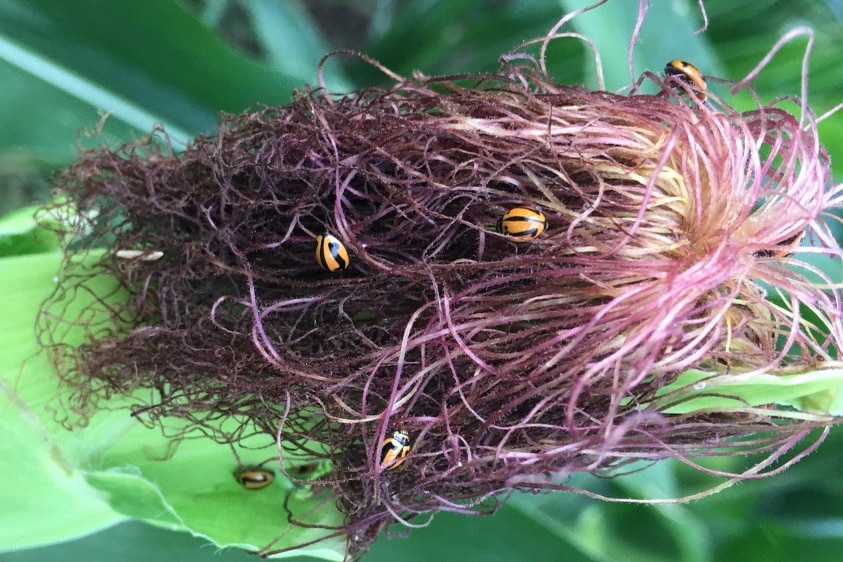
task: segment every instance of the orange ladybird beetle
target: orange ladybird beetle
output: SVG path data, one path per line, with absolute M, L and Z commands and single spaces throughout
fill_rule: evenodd
M 271 484 L 274 479 L 274 472 L 272 471 L 253 466 L 247 467 L 240 468 L 233 473 L 236 480 L 245 488 L 249 490 L 256 490 L 264 488 Z
M 707 85 L 701 73 L 697 67 L 691 63 L 680 59 L 675 59 L 666 64 L 664 71 L 667 77 L 675 77 L 692 85 L 699 91 L 699 96 L 701 101 L 705 101 L 707 97 Z
M 539 210 L 526 207 L 516 207 L 507 211 L 498 221 L 496 227 L 497 232 L 518 239 L 533 239 L 541 235 L 546 229 L 548 224 L 544 215 Z
M 410 438 L 409 433 L 405 430 L 396 430 L 388 437 L 383 442 L 381 447 L 380 460 L 381 468 L 392 469 L 396 468 L 405 461 L 407 456 L 411 449 Z
M 339 239 L 327 232 L 316 237 L 315 257 L 317 262 L 322 268 L 332 272 L 343 270 L 347 268 L 350 262 L 349 255 L 345 247 Z

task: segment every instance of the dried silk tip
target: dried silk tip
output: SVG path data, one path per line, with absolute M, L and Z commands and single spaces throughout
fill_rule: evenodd
M 148 261 L 146 262 L 156 261 L 162 258 L 164 254 L 162 251 L 136 250 L 117 250 L 114 255 L 120 259 L 128 259 L 126 260 L 138 259 L 141 261 Z

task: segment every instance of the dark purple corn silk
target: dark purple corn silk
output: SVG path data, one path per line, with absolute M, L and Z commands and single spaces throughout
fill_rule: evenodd
M 137 405 L 136 414 L 152 422 L 168 415 L 189 419 L 207 430 L 234 416 L 242 429 L 214 436 L 224 442 L 253 430 L 283 435 L 285 449 L 331 460 L 335 471 L 321 483 L 331 487 L 355 549 L 365 546 L 388 522 L 428 511 L 493 511 L 499 490 L 564 488 L 559 478 L 577 471 L 608 473 L 630 460 L 772 451 L 822 423 L 777 418 L 773 405 L 750 413 L 665 414 L 656 392 L 690 367 L 733 372 L 769 371 L 834 359 L 841 332 L 838 293 L 823 293 L 785 263 L 799 260 L 788 247 L 804 230 L 819 245 L 833 246 L 821 214 L 839 201 L 814 130 L 775 106 L 739 113 L 724 105 L 700 105 L 674 84 L 657 95 L 622 95 L 555 84 L 526 63 L 472 79 L 422 78 L 336 100 L 320 92 L 301 92 L 290 105 L 224 118 L 218 135 L 197 138 L 184 152 L 175 153 L 153 137 L 123 147 L 84 154 L 60 179 L 60 187 L 90 222 L 68 249 L 71 254 L 107 248 L 94 271 L 65 264 L 61 293 L 77 291 L 94 274 L 116 276 L 129 299 L 102 299 L 114 316 L 89 327 L 85 345 L 71 348 L 56 340 L 61 376 L 74 390 L 72 408 L 83 418 L 107 397 L 149 388 L 150 401 Z M 519 241 L 497 234 L 493 227 L 508 208 L 540 208 L 550 226 L 534 240 Z M 314 259 L 315 237 L 327 231 L 343 242 L 352 260 L 347 270 L 331 273 Z M 413 448 L 400 468 L 380 470 L 381 443 L 398 428 L 410 432 Z M 777 306 L 766 300 L 758 280 L 787 291 L 797 306 Z M 164 252 L 156 261 L 114 257 L 121 248 Z M 801 319 L 818 329 L 793 331 L 801 304 L 810 304 L 817 315 Z

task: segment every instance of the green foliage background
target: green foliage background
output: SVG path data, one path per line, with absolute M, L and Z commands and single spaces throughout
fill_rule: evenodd
M 109 143 L 131 140 L 161 122 L 180 143 L 199 133 L 214 131 L 218 111 L 235 112 L 288 101 L 294 89 L 315 81 L 316 66 L 323 54 L 334 49 L 355 49 L 366 53 L 401 75 L 472 72 L 495 69 L 498 56 L 522 41 L 544 34 L 565 11 L 587 4 L 580 0 L 178 0 L 110 1 L 76 0 L 0 0 L 0 211 L 6 212 L 49 198 L 50 176 L 76 157 L 78 131 L 95 127 L 101 110 L 112 114 L 103 131 Z M 365 561 L 643 561 L 722 562 L 756 560 L 840 560 L 843 536 L 843 435 L 835 430 L 820 451 L 779 477 L 741 484 L 693 504 L 651 506 L 604 503 L 571 494 L 516 496 L 493 518 L 474 518 L 443 514 L 405 539 L 380 539 Z M 810 103 L 819 114 L 843 101 L 839 88 L 843 63 L 843 0 L 708 0 L 709 31 L 695 36 L 702 22 L 695 0 L 655 1 L 635 51 L 636 72 L 657 71 L 672 58 L 691 59 L 707 74 L 737 79 L 752 68 L 782 33 L 797 25 L 811 25 L 817 32 L 811 67 Z M 241 552 L 217 552 L 201 540 L 129 522 L 72 543 L 0 555 L 0 561 L 85 560 L 237 561 L 255 559 Z M 613 0 L 595 12 L 574 21 L 574 27 L 592 38 L 600 49 L 609 89 L 629 84 L 626 49 L 638 6 L 633 0 Z M 574 483 L 606 495 L 647 498 L 692 494 L 713 483 L 679 464 L 664 463 L 610 482 L 580 476 Z M 786 47 L 756 82 L 763 99 L 798 94 L 805 39 Z M 550 52 L 551 71 L 559 82 L 595 85 L 593 66 L 582 45 L 570 40 L 554 44 Z M 386 77 L 369 66 L 344 56 L 328 62 L 325 79 L 335 92 L 386 82 Z M 839 182 L 843 172 L 843 113 L 821 124 L 821 138 L 831 154 Z M 48 248 L 25 235 L 1 237 L 0 257 L 43 251 Z M 726 459 L 716 464 L 723 469 L 739 470 L 742 460 Z M 78 141 L 87 147 L 104 141 L 82 137 Z

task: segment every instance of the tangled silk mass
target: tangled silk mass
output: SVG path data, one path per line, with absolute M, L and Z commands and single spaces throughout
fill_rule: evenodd
M 175 416 L 211 428 L 209 420 L 236 419 L 241 426 L 281 438 L 284 451 L 330 463 L 332 470 L 317 483 L 329 488 L 346 521 L 336 531 L 350 537 L 350 552 L 361 552 L 389 523 L 436 511 L 493 511 L 501 491 L 567 489 L 563 476 L 579 472 L 608 474 L 632 460 L 764 452 L 780 456 L 830 419 L 782 416 L 777 404 L 670 414 L 678 400 L 660 391 L 691 368 L 717 376 L 784 373 L 836 362 L 843 334 L 839 288 L 803 258 L 807 255 L 842 255 L 829 227 L 842 199 L 809 111 L 797 118 L 779 103 L 739 112 L 680 73 L 644 74 L 633 89 L 623 94 L 555 83 L 538 59 L 522 54 L 505 58 L 497 74 L 409 79 L 339 97 L 322 90 L 301 91 L 289 105 L 224 117 L 217 135 L 199 137 L 178 153 L 157 136 L 85 153 L 59 178 L 59 188 L 84 222 L 69 243 L 57 300 L 96 274 L 117 278 L 123 296 L 101 295 L 112 315 L 87 326 L 84 311 L 70 321 L 88 332 L 84 344 L 69 346 L 45 327 L 42 337 L 54 355 L 74 416 L 84 420 L 104 399 L 150 389 L 133 414 L 153 422 Z M 94 270 L 82 270 L 70 256 L 102 251 Z M 244 432 L 219 432 L 216 439 L 234 441 Z

